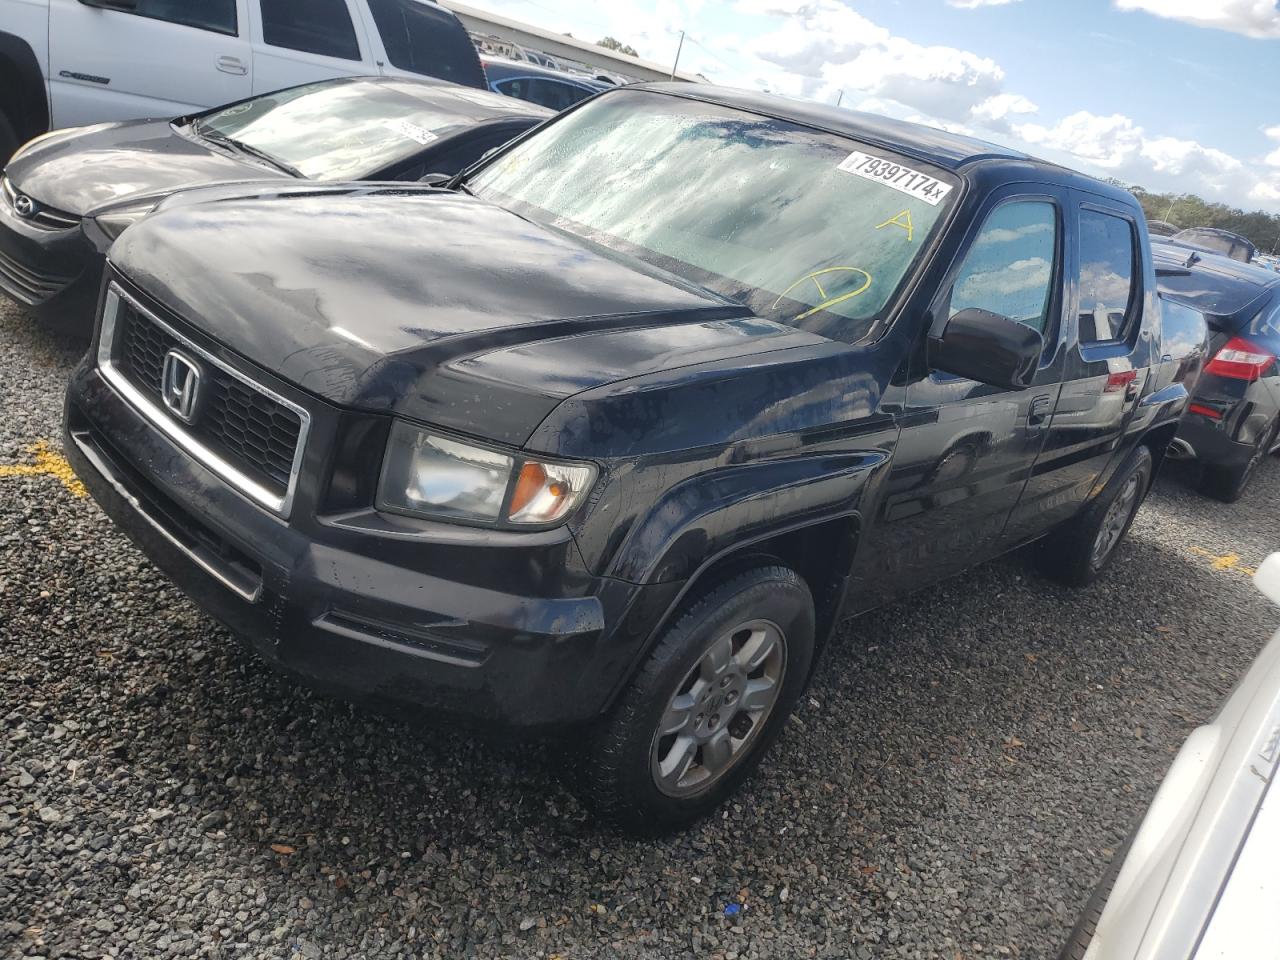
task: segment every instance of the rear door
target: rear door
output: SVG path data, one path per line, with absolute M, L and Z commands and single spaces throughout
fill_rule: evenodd
M 952 315 L 966 308 L 979 308 L 1009 317 L 1040 331 L 1046 345 L 1033 387 L 1021 391 L 994 387 L 935 370 L 923 371 L 908 384 L 901 433 L 880 518 L 869 532 L 870 543 L 858 552 L 881 569 L 859 574 L 858 607 L 869 607 L 964 569 L 999 552 L 1008 519 L 1022 493 L 1045 437 L 1045 430 L 1058 398 L 1063 358 L 1059 340 L 1063 310 L 1064 193 L 1053 188 L 1020 183 L 992 193 L 930 310 L 934 335 L 939 335 Z
M 1134 441 L 1125 434 L 1141 399 L 1150 389 L 1150 366 L 1159 360 L 1161 348 L 1153 266 L 1142 254 L 1140 225 L 1130 207 L 1103 197 L 1073 191 L 1071 209 L 1077 240 L 1073 250 L 1071 300 L 1061 395 L 1047 430 L 1045 445 L 1023 496 L 1010 521 L 1009 539 L 1025 539 L 1073 516 L 1106 473 L 1109 465 Z
M 351 75 L 376 75 L 378 71 L 358 10 L 352 0 L 248 0 L 251 5 L 252 22 L 253 92 L 259 94 L 318 80 Z
M 166 118 L 250 96 L 252 83 L 246 0 L 202 0 L 198 4 L 181 0 L 137 0 L 132 8 L 96 6 L 74 0 L 50 0 L 49 81 L 53 128 L 104 121 L 147 117 Z

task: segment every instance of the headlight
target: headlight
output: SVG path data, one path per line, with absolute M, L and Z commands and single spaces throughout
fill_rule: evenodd
M 403 421 L 395 421 L 391 430 L 376 499 L 378 509 L 420 516 L 520 525 L 549 525 L 564 519 L 580 502 L 595 480 L 595 467 L 584 464 L 564 464 L 512 456 L 433 434 Z
M 153 199 L 146 201 L 110 208 L 93 216 L 94 221 L 107 237 L 114 240 L 127 228 L 154 210 L 157 202 Z

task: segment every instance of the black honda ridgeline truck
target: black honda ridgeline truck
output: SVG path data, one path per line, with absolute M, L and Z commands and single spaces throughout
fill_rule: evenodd
M 781 731 L 837 621 L 1043 536 L 1045 560 L 1062 579 L 1084 585 L 1106 567 L 1146 493 L 1187 400 L 1164 353 L 1143 211 L 1129 194 L 1054 165 L 937 130 L 761 95 L 682 84 L 621 88 L 587 101 L 442 187 L 269 187 L 173 198 L 114 243 L 94 346 L 69 385 L 65 449 L 99 503 L 185 591 L 264 655 L 326 689 L 512 726 L 586 729 L 579 781 L 597 811 L 634 831 L 670 829 L 709 811 L 735 789 Z

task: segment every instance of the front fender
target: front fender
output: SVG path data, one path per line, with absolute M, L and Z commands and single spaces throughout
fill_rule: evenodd
M 721 467 L 695 476 L 670 488 L 631 528 L 610 561 L 605 575 L 637 585 L 687 581 L 710 561 L 738 547 L 817 522 L 858 512 L 865 489 L 890 458 L 882 449 L 851 452 L 823 452 Z

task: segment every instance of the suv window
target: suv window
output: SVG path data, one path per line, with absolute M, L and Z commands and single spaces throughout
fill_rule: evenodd
M 238 31 L 236 0 L 205 0 L 198 4 L 193 4 L 188 0 L 138 0 L 136 6 L 121 10 L 140 16 L 234 36 Z
M 261 0 L 264 42 L 270 45 L 313 54 L 358 61 L 361 57 L 355 32 L 345 0 Z
M 1125 218 L 1083 208 L 1080 212 L 1080 281 L 1079 336 L 1082 344 L 1122 339 L 1127 335 L 1135 301 L 1135 267 L 1137 246 L 1133 224 Z
M 397 68 L 479 88 L 485 88 L 484 74 L 477 51 L 466 30 L 458 19 L 449 12 L 415 0 L 369 0 L 369 6 L 390 62 Z
M 970 247 L 952 290 L 949 316 L 968 308 L 979 308 L 1011 318 L 1038 331 L 1048 339 L 1050 323 L 1051 293 L 1057 259 L 1058 213 L 1055 204 L 1039 200 L 1007 202 L 990 214 Z

